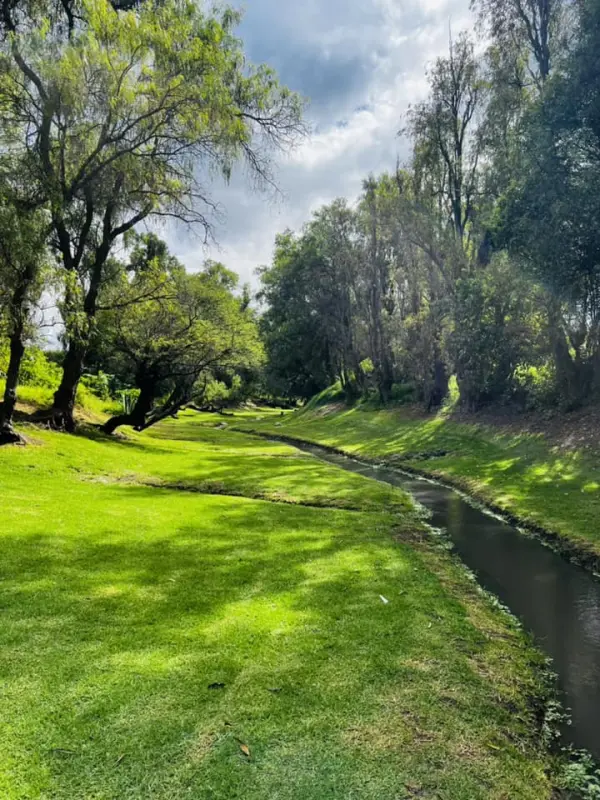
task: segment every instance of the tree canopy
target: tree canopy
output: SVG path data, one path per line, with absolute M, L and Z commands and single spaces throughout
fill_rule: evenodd
M 212 221 L 219 210 L 211 195 L 211 182 L 217 175 L 227 180 L 237 162 L 244 162 L 257 185 L 273 185 L 272 157 L 275 152 L 290 147 L 303 132 L 301 99 L 279 83 L 271 68 L 249 64 L 234 31 L 240 15 L 226 7 L 211 12 L 188 0 L 113 4 L 105 0 L 52 3 L 15 3 L 8 0 L 2 4 L 3 39 L 0 52 L 0 105 L 4 114 L 0 130 L 0 172 L 10 174 L 18 163 L 24 208 L 44 209 L 49 218 L 48 244 L 61 268 L 63 288 L 60 306 L 64 320 L 66 351 L 61 382 L 55 395 L 51 424 L 71 430 L 76 392 L 93 338 L 101 296 L 112 279 L 111 254 L 126 234 L 147 219 L 172 219 L 210 234 Z

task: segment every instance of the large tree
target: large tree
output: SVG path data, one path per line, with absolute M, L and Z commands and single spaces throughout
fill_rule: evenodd
M 195 3 L 178 0 L 141 4 L 133 10 L 121 13 L 105 0 L 85 0 L 76 24 L 61 28 L 49 12 L 33 26 L 23 23 L 21 6 L 4 3 L 4 28 L 10 33 L 5 42 L 0 100 L 6 111 L 3 127 L 5 159 L 11 159 L 17 147 L 28 156 L 28 178 L 37 185 L 39 201 L 49 205 L 52 223 L 52 242 L 65 271 L 64 317 L 67 347 L 62 380 L 54 399 L 53 425 L 72 430 L 75 395 L 91 337 L 110 252 L 121 236 L 149 217 L 171 217 L 209 230 L 211 213 L 216 210 L 209 191 L 210 172 L 228 176 L 237 159 L 244 159 L 257 180 L 272 182 L 269 150 L 290 145 L 301 130 L 301 101 L 279 84 L 270 68 L 247 65 L 241 44 L 232 33 L 239 16 L 229 9 L 213 14 L 204 13 Z
M 237 366 L 251 368 L 260 362 L 262 354 L 253 313 L 246 305 L 244 299 L 234 295 L 237 277 L 219 264 L 210 262 L 198 274 L 186 274 L 183 268 L 171 263 L 166 272 L 163 265 L 155 262 L 150 268 L 136 274 L 131 281 L 124 280 L 111 310 L 102 314 L 100 320 L 105 346 L 112 355 L 113 366 L 123 378 L 130 379 L 139 392 L 133 408 L 108 420 L 104 427 L 105 432 L 111 433 L 121 425 L 131 425 L 137 430 L 143 430 L 172 414 L 194 398 L 199 383 L 205 375 Z M 146 290 L 147 299 L 139 300 Z
M 598 226 L 600 211 L 600 80 L 600 3 L 596 0 L 582 6 L 578 42 L 563 70 L 550 78 L 543 94 L 524 119 L 522 169 L 502 202 L 499 226 L 503 241 L 528 269 L 548 290 L 549 330 L 560 392 L 565 405 L 577 405 L 586 400 L 592 391 L 600 389 L 600 237 Z

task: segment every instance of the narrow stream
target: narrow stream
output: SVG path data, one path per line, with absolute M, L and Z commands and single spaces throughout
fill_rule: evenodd
M 481 585 L 496 595 L 522 622 L 533 635 L 539 647 L 553 659 L 553 669 L 558 675 L 565 706 L 571 711 L 572 723 L 563 733 L 565 742 L 588 751 L 600 761 L 600 582 L 585 570 L 569 562 L 534 538 L 523 534 L 511 525 L 472 506 L 454 490 L 395 470 L 365 465 L 312 445 L 303 445 L 298 448 L 341 468 L 399 487 L 408 492 L 432 513 L 429 524 L 447 531 L 464 563 L 475 573 Z

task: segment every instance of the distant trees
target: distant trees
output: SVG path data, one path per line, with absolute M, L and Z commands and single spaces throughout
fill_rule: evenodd
M 491 43 L 480 58 L 464 33 L 451 42 L 448 56 L 438 59 L 428 73 L 430 91 L 423 101 L 410 109 L 402 132 L 413 143 L 412 159 L 395 173 L 368 179 L 355 206 L 340 201 L 322 210 L 299 235 L 287 234 L 295 247 L 294 274 L 307 276 L 301 285 L 290 280 L 290 273 L 275 264 L 264 272 L 269 370 L 286 374 L 288 390 L 300 396 L 337 378 L 350 398 L 365 393 L 385 401 L 411 397 L 432 408 L 444 401 L 451 373 L 457 377 L 462 405 L 472 410 L 498 401 L 528 407 L 551 404 L 568 409 L 600 398 L 600 241 L 598 231 L 600 184 L 600 2 L 572 3 L 565 0 L 475 0 L 474 5 Z M 332 230 L 325 230 L 315 246 L 314 227 L 341 205 L 347 210 L 347 259 L 353 270 L 336 274 L 335 288 L 324 281 L 326 253 L 338 250 Z M 326 351 L 326 360 L 302 358 L 302 382 L 295 384 L 294 361 L 286 359 L 285 315 L 273 300 L 284 295 L 291 308 L 301 299 L 303 326 L 294 330 L 293 349 L 297 354 L 318 347 Z M 352 344 L 349 360 L 326 310 L 339 307 L 340 294 L 350 299 L 350 324 L 343 342 Z
M 179 266 L 171 264 L 168 271 L 162 271 L 159 262 L 136 274 L 131 282 L 122 286 L 111 310 L 100 316 L 100 327 L 105 348 L 110 355 L 108 361 L 118 375 L 140 391 L 132 410 L 107 420 L 104 431 L 111 434 L 118 426 L 127 425 L 141 431 L 177 412 L 183 405 L 202 395 L 201 377 L 211 370 L 240 366 L 248 368 L 261 362 L 262 351 L 253 314 L 233 292 L 237 278 L 219 264 L 209 264 L 198 274 L 188 274 Z

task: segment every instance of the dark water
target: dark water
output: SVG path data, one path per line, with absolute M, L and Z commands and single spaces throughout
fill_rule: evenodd
M 553 669 L 558 675 L 565 706 L 570 709 L 572 724 L 564 733 L 565 741 L 589 752 L 600 761 L 600 581 L 583 569 L 570 563 L 534 538 L 522 534 L 514 527 L 472 506 L 453 490 L 394 470 L 364 465 L 313 446 L 301 446 L 303 450 L 340 467 L 402 488 L 433 513 L 429 524 L 447 531 L 464 563 L 476 574 L 481 585 L 495 594 L 523 623 L 534 636 L 539 647 L 553 659 Z

